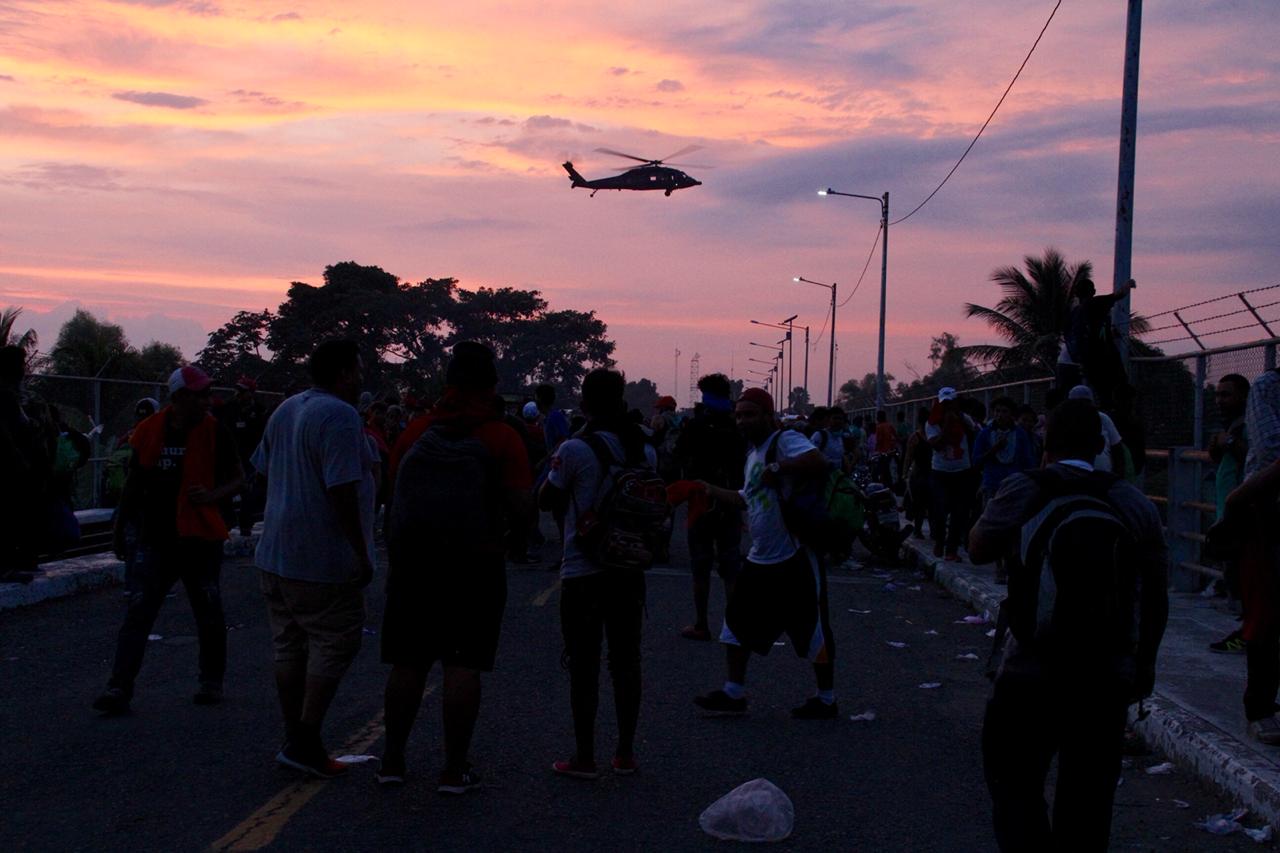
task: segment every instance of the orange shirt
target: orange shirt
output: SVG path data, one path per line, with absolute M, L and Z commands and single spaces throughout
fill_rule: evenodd
M 895 427 L 890 422 L 882 422 L 877 424 L 875 434 L 875 438 L 876 442 L 875 447 L 877 453 L 891 453 L 896 449 L 897 443 L 897 435 Z

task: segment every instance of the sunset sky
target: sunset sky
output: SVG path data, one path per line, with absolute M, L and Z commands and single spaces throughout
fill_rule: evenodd
M 508 285 L 542 290 L 556 308 L 594 310 L 608 323 L 622 369 L 672 391 L 674 348 L 682 349 L 678 397 L 687 402 L 687 356 L 699 351 L 703 369 L 744 372 L 750 341 L 775 340 L 747 325 L 796 313 L 817 332 L 824 325 L 825 291 L 790 281 L 795 274 L 852 288 L 871 246 L 879 211 L 871 201 L 817 197 L 816 187 L 891 197 L 892 215 L 906 213 L 938 183 L 984 120 L 1053 7 L 1053 0 L 816 0 L 602 4 L 568 0 L 533 3 L 241 2 L 230 0 L 0 0 L 0 305 L 23 305 L 46 346 L 77 304 L 122 324 L 136 344 L 163 338 L 194 356 L 206 334 L 237 310 L 275 307 L 293 279 L 319 284 L 324 265 L 344 260 L 377 265 L 407 280 L 454 276 L 467 288 Z M 929 336 L 951 330 L 967 343 L 990 339 L 984 326 L 962 319 L 962 302 L 995 303 L 989 272 L 1052 244 L 1072 260 L 1092 259 L 1103 287 L 1111 277 L 1125 3 L 1120 0 L 1067 0 L 996 120 L 949 184 L 921 213 L 890 231 L 887 370 L 901 380 L 926 370 Z M 1280 100 L 1280 20 L 1274 0 L 1147 0 L 1143 33 L 1134 242 L 1135 308 L 1149 314 L 1220 294 L 1280 282 Z M 705 147 L 686 159 L 716 168 L 688 170 L 705 184 L 673 195 L 573 191 L 559 163 L 570 158 L 589 179 L 626 163 L 593 151 L 606 146 L 657 159 L 691 143 Z M 874 370 L 879 258 L 839 318 L 840 380 Z M 826 340 L 816 342 L 810 384 L 825 387 Z

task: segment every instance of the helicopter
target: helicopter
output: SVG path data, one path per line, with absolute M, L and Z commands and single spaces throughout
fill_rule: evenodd
M 616 176 L 589 180 L 582 177 L 573 166 L 572 162 L 567 161 L 562 165 L 568 173 L 573 188 L 582 187 L 590 189 L 592 198 L 598 190 L 662 190 L 667 197 L 675 190 L 701 185 L 700 181 L 692 178 L 682 171 L 664 164 L 668 160 L 699 150 L 702 146 L 690 145 L 665 158 L 652 160 L 605 148 L 596 148 L 597 152 L 634 160 L 643 165 L 620 167 L 622 174 Z M 694 168 L 712 168 L 708 166 L 687 166 Z

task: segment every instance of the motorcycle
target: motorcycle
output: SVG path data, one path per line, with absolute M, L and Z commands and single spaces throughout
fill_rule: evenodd
M 857 535 L 860 542 L 874 555 L 891 564 L 895 564 L 900 560 L 902 545 L 915 529 L 910 523 L 902 527 L 896 497 L 891 488 L 876 480 L 865 466 L 858 466 L 851 476 L 855 496 L 862 510 L 864 522 Z

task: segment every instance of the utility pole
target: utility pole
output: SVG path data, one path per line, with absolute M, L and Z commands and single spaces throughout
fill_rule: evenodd
M 803 385 L 805 392 L 806 404 L 810 404 L 809 391 L 809 362 L 810 340 L 810 330 L 808 324 L 804 328 L 805 333 L 804 352 L 805 356 L 804 363 L 804 368 Z
M 830 349 L 827 403 L 828 407 L 833 404 L 834 373 L 836 358 L 836 323 L 837 291 L 838 283 L 833 282 L 831 289 Z
M 877 369 L 876 392 L 876 404 L 877 412 L 883 408 L 885 395 L 885 373 L 884 369 L 886 316 L 888 237 L 889 225 L 889 192 L 885 191 L 883 195 L 882 212 L 882 261 Z
M 679 360 L 682 353 L 677 347 L 674 351 L 674 357 L 675 361 L 673 373 L 673 389 L 672 397 L 677 400 L 677 407 L 678 405 L 679 375 Z
M 1120 292 L 1132 276 L 1132 239 L 1140 49 L 1142 0 L 1128 0 L 1119 159 L 1113 275 L 1113 293 Z M 1121 359 L 1127 375 L 1129 363 L 1129 349 L 1130 297 L 1127 292 L 1113 307 L 1112 322 Z

